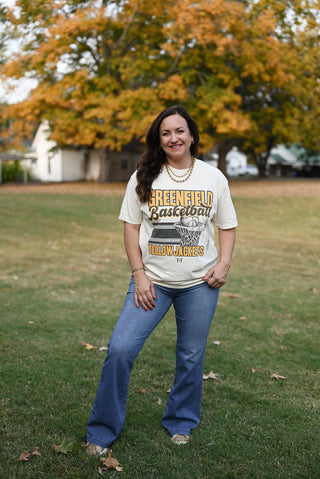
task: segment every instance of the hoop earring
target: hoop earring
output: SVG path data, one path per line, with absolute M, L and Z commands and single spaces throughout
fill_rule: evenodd
M 192 146 L 194 144 L 194 140 L 192 140 L 191 142 Z

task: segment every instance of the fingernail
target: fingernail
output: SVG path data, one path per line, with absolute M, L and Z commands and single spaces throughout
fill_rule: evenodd
M 143 309 L 146 311 L 148 311 L 148 309 L 146 308 Z
M 153 309 L 151 306 L 150 308 L 151 312 Z

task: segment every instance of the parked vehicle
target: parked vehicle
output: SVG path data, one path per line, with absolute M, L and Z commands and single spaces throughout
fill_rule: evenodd
M 257 166 L 251 164 L 247 164 L 245 168 L 244 176 L 258 176 L 258 170 Z

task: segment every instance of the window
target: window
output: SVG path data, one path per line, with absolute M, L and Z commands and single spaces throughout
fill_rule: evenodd
M 128 169 L 128 165 L 129 163 L 128 158 L 121 158 L 120 160 L 121 168 L 122 170 L 126 170 Z

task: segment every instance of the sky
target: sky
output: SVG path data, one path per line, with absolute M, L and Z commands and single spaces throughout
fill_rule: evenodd
M 27 97 L 31 89 L 36 86 L 36 82 L 30 79 L 12 82 L 11 80 L 10 85 L 9 83 L 10 91 L 6 88 L 5 84 L 0 78 L 0 102 L 15 103 L 21 101 Z M 15 5 L 15 0 L 0 0 L 0 6 L 7 6 L 11 7 Z M 16 45 L 12 45 L 12 50 L 14 51 Z
M 29 79 L 24 79 L 14 83 L 12 82 L 11 86 L 13 89 L 9 92 L 3 82 L 0 79 L 0 102 L 3 102 L 11 104 L 16 103 L 23 100 L 27 97 L 31 90 L 31 89 L 35 87 L 37 83 L 35 80 Z

